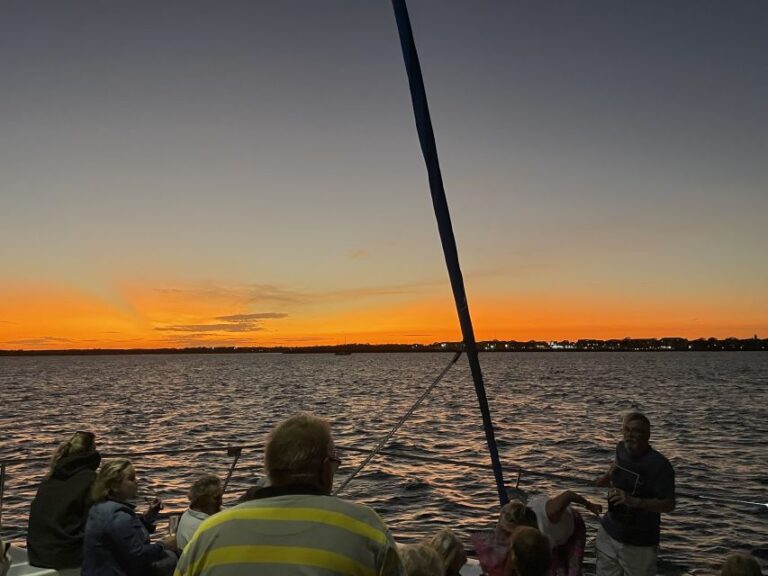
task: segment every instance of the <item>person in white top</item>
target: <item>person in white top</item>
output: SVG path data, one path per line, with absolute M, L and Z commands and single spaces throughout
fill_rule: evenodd
M 545 495 L 537 495 L 528 500 L 527 507 L 535 512 L 538 528 L 543 535 L 547 537 L 553 550 L 552 563 L 552 574 L 572 576 L 580 574 L 584 551 L 585 537 L 584 523 L 577 511 L 571 508 L 571 504 L 580 504 L 599 517 L 602 511 L 602 505 L 591 502 L 576 492 L 568 490 L 563 492 L 554 498 L 550 498 Z
M 220 511 L 222 506 L 222 485 L 220 479 L 214 475 L 206 475 L 198 478 L 190 488 L 188 495 L 190 506 L 184 513 L 179 521 L 176 534 L 178 547 L 181 551 L 191 539 L 199 525 L 208 517 Z

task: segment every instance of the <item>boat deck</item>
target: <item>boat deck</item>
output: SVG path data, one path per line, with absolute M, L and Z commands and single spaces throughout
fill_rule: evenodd
M 15 546 L 11 546 L 9 551 L 12 562 L 8 576 L 80 576 L 80 569 L 56 570 L 31 566 L 28 562 L 27 552 L 25 548 Z M 477 560 L 473 559 L 469 559 L 466 565 L 461 569 L 461 576 L 480 576 L 482 571 Z

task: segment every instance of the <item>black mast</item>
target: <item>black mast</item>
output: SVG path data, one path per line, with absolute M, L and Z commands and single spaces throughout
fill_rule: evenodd
M 508 502 L 492 423 L 479 362 L 477 348 L 458 257 L 457 249 L 441 174 L 434 135 L 426 98 L 426 94 L 405 0 L 392 0 L 406 69 L 419 139 L 427 170 L 432 200 L 461 328 L 466 352 L 469 363 L 480 408 L 497 487 L 499 499 L 502 505 Z

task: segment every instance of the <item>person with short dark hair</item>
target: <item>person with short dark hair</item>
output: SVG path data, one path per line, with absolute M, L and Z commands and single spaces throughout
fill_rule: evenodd
M 541 533 L 538 529 L 527 526 L 522 526 L 514 530 L 511 537 L 509 550 L 505 565 L 505 576 L 547 576 L 550 570 L 551 558 L 551 551 L 549 539 Z
M 204 475 L 195 480 L 188 493 L 190 504 L 189 508 L 182 514 L 176 531 L 177 545 L 179 549 L 183 549 L 192 537 L 198 527 L 205 519 L 221 510 L 222 502 L 222 485 L 220 479 L 214 475 Z
M 608 492 L 608 511 L 602 519 L 596 539 L 597 559 L 597 576 L 650 576 L 656 574 L 657 551 L 660 540 L 660 514 L 671 512 L 675 506 L 675 477 L 674 470 L 668 459 L 649 445 L 651 427 L 648 418 L 641 413 L 633 412 L 624 416 L 622 429 L 623 439 L 616 447 L 615 460 L 607 473 L 597 479 L 597 485 L 610 488 Z
M 404 570 L 393 539 L 387 527 L 372 509 L 331 495 L 335 473 L 341 461 L 336 452 L 328 421 L 309 414 L 298 414 L 279 423 L 269 434 L 265 452 L 265 465 L 271 485 L 256 492 L 253 499 L 222 511 L 202 523 L 182 553 L 176 572 L 177 576 L 245 576 L 253 574 L 268 574 L 276 576 L 327 576 L 331 574 L 368 574 L 382 576 L 404 576 Z
M 39 486 L 30 510 L 27 534 L 27 547 L 30 565 L 59 570 L 79 568 L 83 560 L 83 546 L 86 521 L 92 502 L 90 493 L 101 458 L 96 449 L 95 436 L 92 432 L 77 431 L 66 441 L 59 445 L 52 457 L 47 474 Z

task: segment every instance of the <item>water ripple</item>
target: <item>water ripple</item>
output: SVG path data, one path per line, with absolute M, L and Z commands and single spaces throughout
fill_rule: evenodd
M 357 354 L 345 357 L 326 355 L 203 355 L 0 358 L 1 436 L 0 458 L 47 457 L 58 442 L 79 428 L 94 430 L 104 453 L 219 446 L 222 452 L 147 456 L 135 461 L 144 490 L 162 494 L 170 510 L 182 510 L 190 478 L 204 471 L 226 476 L 230 463 L 223 449 L 229 445 L 261 445 L 273 423 L 299 410 L 308 410 L 331 419 L 338 445 L 368 449 L 384 436 L 448 362 L 448 354 Z M 612 458 L 622 412 L 640 409 L 648 414 L 653 424 L 653 444 L 674 462 L 679 490 L 765 501 L 768 424 L 768 355 L 757 353 L 483 354 L 482 365 L 507 478 L 514 486 L 518 466 L 589 479 L 604 471 Z M 345 496 L 371 505 L 379 511 L 400 541 L 412 541 L 446 525 L 463 535 L 491 527 L 497 508 L 495 484 L 489 470 L 378 457 L 345 489 Z M 768 508 L 680 499 L 676 513 L 664 516 L 661 574 L 712 573 L 728 551 L 743 548 L 768 561 Z M 387 451 L 436 456 L 450 460 L 488 463 L 484 436 L 466 360 L 456 365 L 387 447 Z M 17 539 L 23 537 L 29 503 L 44 472 L 44 463 L 26 462 L 8 468 L 2 535 Z M 230 504 L 263 474 L 261 449 L 245 450 L 231 481 L 226 503 Z M 603 499 L 602 491 L 558 484 L 523 473 L 518 488 L 529 494 L 575 488 L 596 499 Z M 346 450 L 339 477 L 349 474 L 366 455 Z M 592 542 L 597 521 L 587 516 L 588 536 Z M 595 566 L 591 548 L 585 564 Z

